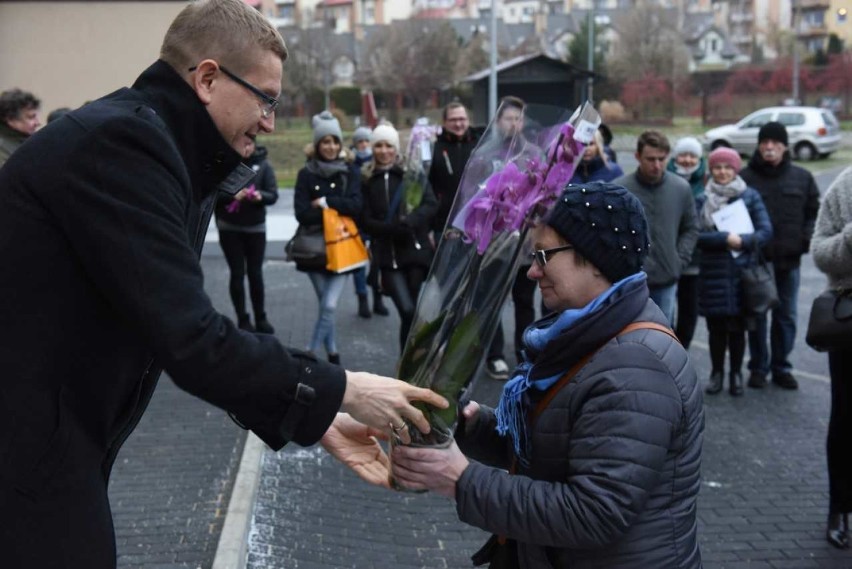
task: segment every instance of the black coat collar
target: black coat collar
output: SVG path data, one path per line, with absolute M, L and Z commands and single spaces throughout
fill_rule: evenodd
M 189 173 L 194 190 L 203 194 L 216 190 L 234 194 L 249 183 L 254 175 L 253 171 L 242 163 L 242 158 L 222 137 L 207 110 L 188 83 L 167 63 L 158 60 L 141 74 L 133 85 L 133 89 L 139 91 L 150 104 L 155 113 L 164 121 L 177 145 Z

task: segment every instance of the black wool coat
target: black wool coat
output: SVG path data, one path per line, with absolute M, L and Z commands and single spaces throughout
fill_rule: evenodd
M 308 161 L 305 167 L 298 172 L 294 190 L 294 210 L 295 216 L 300 225 L 313 226 L 323 226 L 323 212 L 322 208 L 312 206 L 311 202 L 316 199 L 324 197 L 329 208 L 336 210 L 339 214 L 356 220 L 360 217 L 362 210 L 362 200 L 359 168 L 353 163 L 346 160 L 346 170 L 342 172 L 337 172 L 329 176 L 322 175 L 311 163 L 313 156 L 312 152 L 308 157 Z M 297 262 L 297 269 L 304 272 L 316 271 L 302 266 Z
M 246 333 L 215 311 L 204 291 L 199 256 L 218 190 L 237 192 L 253 175 L 223 138 L 191 87 L 166 63 L 159 61 L 146 70 L 133 85 L 82 107 L 34 134 L 0 170 L 0 255 L 6 269 L 0 272 L 0 471 L 0 550 L 7 567 L 115 567 L 114 535 L 107 492 L 109 474 L 117 453 L 140 419 L 164 367 L 179 387 L 225 410 L 276 449 L 291 440 L 303 445 L 315 444 L 329 426 L 341 404 L 345 387 L 344 370 L 283 347 L 273 336 Z
M 261 197 L 260 201 L 242 200 L 237 211 L 228 212 L 228 208 L 234 201 L 234 195 L 226 191 L 220 192 L 216 205 L 215 212 L 217 221 L 236 226 L 243 227 L 260 226 L 266 221 L 266 206 L 272 205 L 277 202 L 279 195 L 277 183 L 273 169 L 266 159 L 268 152 L 265 147 L 257 147 L 255 152 L 243 162 L 254 171 L 255 175 L 247 187 L 254 187 Z
M 442 233 L 450 213 L 464 169 L 479 140 L 479 136 L 474 130 L 469 128 L 461 137 L 445 130 L 437 137 L 433 150 L 433 154 L 428 177 L 433 189 L 438 205 L 437 211 L 432 222 L 432 227 L 437 234 Z
M 404 214 L 404 195 L 400 200 L 395 212 L 388 218 L 388 210 L 394 196 L 403 180 L 404 172 L 400 166 L 396 165 L 387 170 L 370 169 L 362 185 L 364 200 L 364 207 L 361 224 L 372 239 L 371 248 L 373 263 L 382 269 L 395 269 L 413 266 L 419 266 L 429 269 L 434 252 L 428 235 L 432 220 L 438 207 L 434 194 L 429 184 L 425 184 L 421 203 L 407 215 Z
M 805 169 L 792 164 L 789 152 L 785 152 L 782 162 L 777 166 L 772 166 L 763 160 L 760 153 L 756 150 L 747 167 L 740 172 L 742 179 L 751 187 L 758 191 L 767 209 L 773 228 L 773 237 L 764 250 L 767 259 L 773 262 L 776 269 L 789 270 L 800 266 L 801 256 L 809 251 L 811 237 L 813 233 L 819 206 L 819 189 L 812 175 Z

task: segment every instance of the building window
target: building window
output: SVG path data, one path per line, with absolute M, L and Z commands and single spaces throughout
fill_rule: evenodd
M 279 4 L 277 7 L 277 17 L 284 19 L 288 19 L 288 20 L 293 18 L 294 11 L 294 7 L 292 4 L 288 5 Z
M 710 51 L 715 53 L 715 52 L 719 51 L 717 49 L 717 39 L 712 39 L 710 42 Z

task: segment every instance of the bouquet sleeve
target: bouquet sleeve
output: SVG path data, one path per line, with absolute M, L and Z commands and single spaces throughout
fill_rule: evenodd
M 459 397 L 471 382 L 496 329 L 501 310 L 519 266 L 528 229 L 547 212 L 570 179 L 586 143 L 590 141 L 600 121 L 596 111 L 586 103 L 569 116 L 566 111 L 552 107 L 529 105 L 524 110 L 524 129 L 508 133 L 502 132 L 497 124 L 490 125 L 467 164 L 445 229 L 440 237 L 436 254 L 419 299 L 412 327 L 398 365 L 398 377 L 413 384 L 433 389 L 452 402 L 448 409 L 423 408 L 433 429 L 427 436 L 410 427 L 413 445 L 440 446 L 449 442 L 456 417 Z

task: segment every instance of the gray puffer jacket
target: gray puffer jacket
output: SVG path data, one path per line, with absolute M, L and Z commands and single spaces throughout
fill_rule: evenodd
M 669 336 L 659 331 L 642 329 L 611 339 L 552 400 L 529 432 L 532 443 L 529 468 L 512 475 L 505 471 L 512 457 L 510 441 L 496 434 L 493 410 L 483 407 L 476 421 L 466 426 L 458 444 L 472 458 L 489 462 L 492 466 L 472 461 L 456 485 L 457 512 L 462 521 L 517 541 L 521 568 L 700 568 L 701 560 L 697 539 L 696 506 L 704 423 L 703 402 L 695 372 L 684 349 Z M 566 346 L 594 343 L 595 329 L 610 327 L 597 345 L 607 341 L 632 320 L 665 323 L 663 315 L 648 297 L 644 286 L 644 298 L 638 309 L 624 315 L 623 307 L 610 305 L 595 326 L 578 327 L 576 338 L 567 338 Z M 528 410 L 536 405 L 529 400 Z

